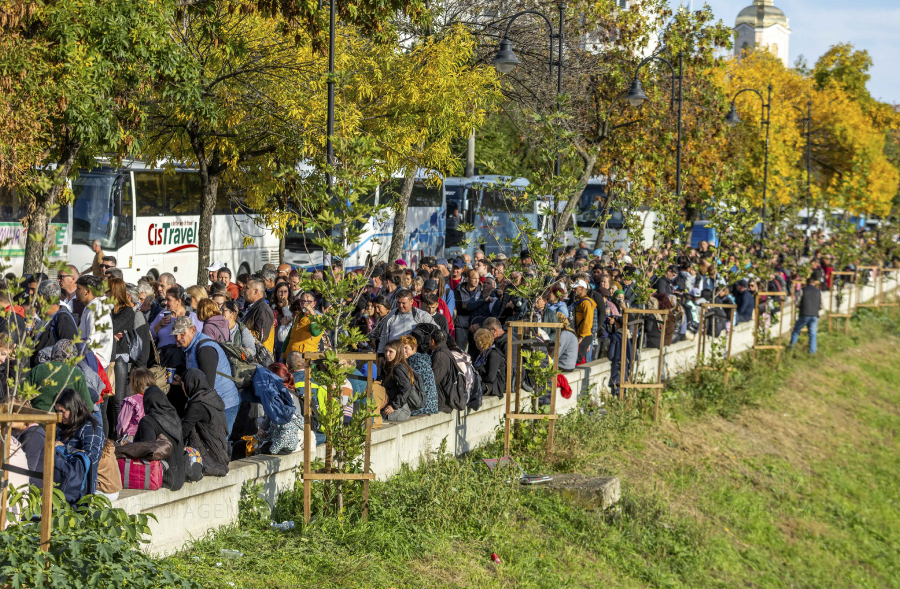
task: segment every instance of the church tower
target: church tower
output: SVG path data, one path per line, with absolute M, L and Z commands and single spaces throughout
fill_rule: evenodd
M 753 0 L 753 5 L 742 10 L 737 17 L 735 27 L 736 39 L 734 48 L 736 57 L 740 58 L 743 52 L 758 49 L 762 49 L 768 51 L 779 58 L 785 65 L 789 67 L 789 38 L 791 33 L 788 19 L 780 9 L 774 6 L 774 0 Z

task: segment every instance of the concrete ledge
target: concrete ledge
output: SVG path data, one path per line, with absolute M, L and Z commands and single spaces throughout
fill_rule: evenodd
M 302 451 L 285 456 L 260 456 L 232 462 L 228 476 L 217 478 L 210 477 L 193 484 L 187 484 L 179 491 L 123 491 L 113 505 L 132 513 L 153 513 L 159 521 L 150 523 L 152 540 L 146 549 L 153 553 L 170 553 L 178 550 L 186 543 L 212 530 L 235 522 L 241 487 L 247 482 L 262 484 L 265 498 L 273 505 L 280 492 L 292 487 L 302 466 Z M 504 416 L 504 400 L 486 397 L 481 410 L 415 417 L 404 423 L 390 424 L 372 432 L 372 468 L 380 480 L 396 473 L 404 463 L 415 467 L 423 456 L 435 451 L 446 438 L 448 450 L 458 455 L 470 451 L 493 437 Z M 585 395 L 598 396 L 607 390 L 611 366 L 608 360 L 600 360 L 579 367 L 566 375 L 574 394 L 570 399 L 557 398 L 557 412 L 563 415 L 576 407 L 578 397 Z M 678 342 L 666 348 L 664 362 L 666 374 L 672 376 L 690 369 L 696 362 L 697 341 Z M 659 350 L 642 349 L 639 354 L 637 371 L 646 379 L 655 379 L 658 363 Z M 737 325 L 733 338 L 731 353 L 735 356 L 751 348 L 753 343 L 751 323 Z M 867 301 L 874 297 L 874 288 L 864 286 L 862 300 Z M 897 288 L 896 278 L 886 281 L 885 292 Z M 324 459 L 324 445 L 316 448 L 316 456 Z M 783 333 L 789 337 L 791 326 L 786 319 Z M 778 336 L 778 324 L 769 329 L 773 338 Z

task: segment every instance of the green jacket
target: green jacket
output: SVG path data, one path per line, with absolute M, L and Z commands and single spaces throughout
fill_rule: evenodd
M 53 411 L 53 404 L 59 393 L 66 388 L 71 388 L 78 392 L 87 405 L 89 412 L 93 413 L 94 407 L 82 371 L 76 367 L 70 367 L 63 362 L 52 361 L 38 365 L 27 374 L 26 382 L 39 389 L 39 395 L 31 400 L 32 407 L 42 411 Z

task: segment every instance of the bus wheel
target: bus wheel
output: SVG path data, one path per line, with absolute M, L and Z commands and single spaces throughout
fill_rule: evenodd
M 154 280 L 158 280 L 160 275 L 158 270 L 154 268 L 153 268 L 149 270 L 147 274 L 153 276 Z
M 251 270 L 249 266 L 246 262 L 242 262 L 239 267 L 238 274 L 238 275 L 243 274 L 251 274 Z

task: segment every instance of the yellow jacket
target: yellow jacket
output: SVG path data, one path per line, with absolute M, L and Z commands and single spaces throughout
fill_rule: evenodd
M 312 320 L 315 315 L 307 314 L 296 314 L 294 318 L 289 337 L 285 341 L 282 351 L 285 355 L 294 351 L 302 353 L 309 352 L 317 352 L 323 331 L 321 327 Z
M 576 336 L 580 338 L 591 336 L 593 326 L 594 314 L 596 307 L 596 303 L 589 297 L 585 297 L 577 302 L 574 309 L 575 329 Z

